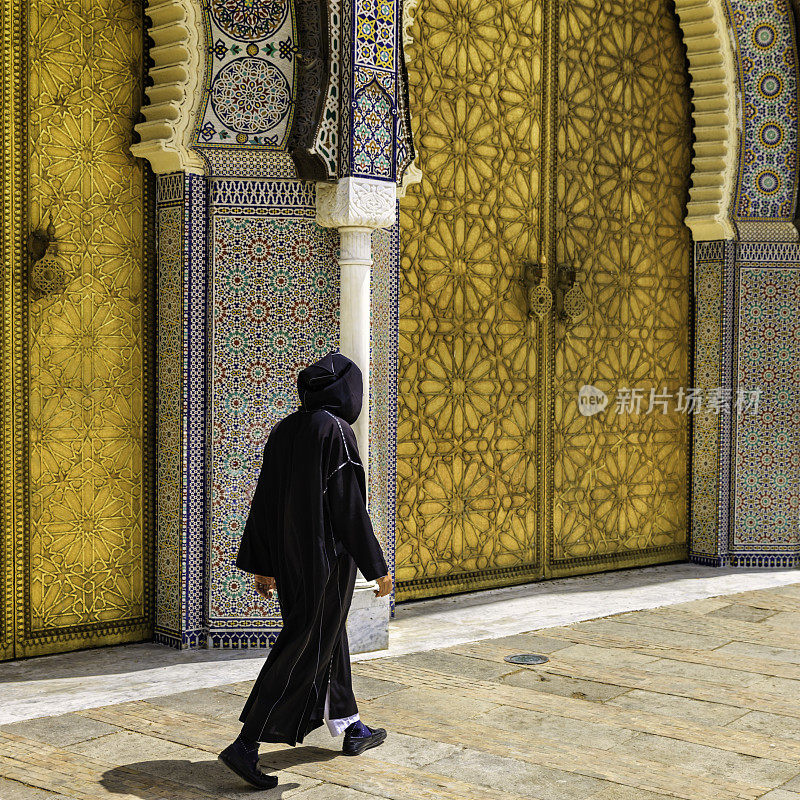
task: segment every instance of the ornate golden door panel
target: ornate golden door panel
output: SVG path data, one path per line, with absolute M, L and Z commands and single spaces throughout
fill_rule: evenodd
M 398 532 L 396 557 L 399 598 L 436 594 L 541 577 L 542 561 L 533 496 L 536 490 L 538 342 L 526 284 L 534 279 L 525 262 L 536 258 L 539 246 L 538 186 L 540 165 L 541 7 L 539 0 L 482 0 L 464 3 L 423 0 L 412 31 L 415 41 L 409 74 L 423 180 L 401 205 L 403 237 L 400 312 L 400 403 L 398 423 Z
M 423 179 L 401 204 L 400 383 L 398 442 L 397 598 L 403 599 L 526 581 L 540 577 L 671 560 L 685 555 L 687 423 L 680 415 L 578 415 L 577 391 L 586 382 L 614 394 L 619 387 L 675 388 L 688 382 L 687 322 L 690 272 L 690 237 L 682 221 L 688 184 L 691 133 L 684 56 L 676 21 L 665 0 L 636 0 L 610 5 L 591 0 L 456 3 L 451 0 L 421 0 L 408 53 L 411 107 Z M 576 268 L 578 287 L 564 299 L 563 266 Z M 528 258 L 541 267 L 541 283 L 522 263 Z
M 152 355 L 149 340 L 153 272 L 149 265 L 150 185 L 143 163 L 129 154 L 133 126 L 140 103 L 143 49 L 141 6 L 100 0 L 90 3 L 33 0 L 29 5 L 18 1 L 4 3 L 4 46 L 3 257 L 6 268 L 3 285 L 3 562 L 4 656 L 23 656 L 147 638 L 150 632 L 152 459 Z
M 691 235 L 684 223 L 690 169 L 691 135 L 688 82 L 681 34 L 668 0 L 632 0 L 611 4 L 587 0 L 560 2 L 556 172 L 555 261 L 577 270 L 578 318 L 555 322 L 553 382 L 552 532 L 548 538 L 548 575 L 561 575 L 686 558 L 688 483 L 687 414 L 676 412 L 674 398 L 667 414 L 648 410 L 651 389 L 672 394 L 689 384 L 689 305 L 691 286 Z M 592 384 L 609 395 L 609 409 L 594 416 L 581 416 L 576 400 L 581 385 Z M 645 396 L 640 413 L 616 413 L 617 390 L 639 388 Z

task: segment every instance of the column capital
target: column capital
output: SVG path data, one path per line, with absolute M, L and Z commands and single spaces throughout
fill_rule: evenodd
M 334 228 L 352 228 L 372 229 L 392 227 L 396 220 L 396 185 L 390 182 L 361 178 L 346 177 L 335 183 L 316 183 L 317 222 L 321 227 Z

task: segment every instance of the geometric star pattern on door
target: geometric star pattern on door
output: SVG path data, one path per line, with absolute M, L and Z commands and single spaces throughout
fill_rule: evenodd
M 687 416 L 676 411 L 617 414 L 614 401 L 617 390 L 625 388 L 674 392 L 689 385 L 688 326 L 691 249 L 690 231 L 682 223 L 691 152 L 689 96 L 684 64 L 685 52 L 674 15 L 663 7 L 663 0 L 634 0 L 606 7 L 589 0 L 561 3 L 557 173 L 556 260 L 578 269 L 578 282 L 587 301 L 588 314 L 557 332 L 554 367 L 553 562 L 566 570 L 594 558 L 594 563 L 624 563 L 625 559 L 684 555 L 687 523 Z M 605 412 L 585 418 L 578 411 L 577 392 L 583 383 L 595 384 L 612 398 Z
M 685 552 L 687 456 L 686 417 L 674 414 L 634 418 L 614 415 L 614 403 L 604 414 L 586 418 L 577 413 L 577 389 L 585 381 L 610 390 L 624 385 L 674 389 L 688 382 L 689 233 L 682 223 L 690 157 L 690 122 L 684 52 L 676 20 L 660 0 L 600 6 L 587 0 L 559 3 L 558 20 L 557 113 L 554 143 L 541 143 L 541 30 L 530 21 L 548 17 L 550 7 L 504 2 L 458 4 L 447 0 L 423 0 L 416 13 L 412 44 L 409 54 L 409 83 L 423 178 L 400 205 L 402 224 L 397 574 L 400 597 L 520 580 L 541 568 L 542 544 L 548 552 L 545 570 L 580 570 L 587 561 L 632 564 L 679 556 Z M 589 312 L 578 324 L 556 323 L 551 406 L 541 425 L 551 426 L 553 463 L 546 466 L 545 496 L 552 504 L 551 531 L 536 531 L 537 465 L 541 458 L 538 413 L 540 329 L 526 307 L 524 261 L 538 259 L 540 165 L 544 147 L 556 146 L 556 263 L 576 267 Z
M 464 4 L 447 0 L 423 0 L 416 12 L 408 64 L 412 119 L 416 120 L 422 178 L 401 203 L 401 273 L 399 361 L 397 580 L 400 599 L 494 582 L 493 569 L 528 568 L 537 561 L 535 516 L 527 499 L 535 490 L 536 472 L 530 455 L 536 431 L 537 346 L 520 281 L 520 264 L 537 253 L 540 94 L 541 80 L 535 65 L 541 54 L 541 34 L 532 28 L 541 4 L 508 0 Z
M 91 641 L 105 643 L 144 636 L 149 629 L 147 499 L 144 495 L 150 458 L 146 434 L 149 399 L 142 394 L 149 368 L 146 315 L 148 305 L 146 183 L 143 164 L 129 153 L 133 120 L 141 99 L 142 21 L 138 7 L 96 2 L 89 17 L 81 3 L 38 0 L 33 5 L 26 42 L 30 67 L 28 107 L 28 227 L 38 227 L 48 214 L 55 224 L 55 259 L 64 276 L 65 288 L 31 298 L 28 308 L 28 410 L 30 517 L 25 562 L 20 559 L 18 579 L 26 600 L 19 614 L 17 655 L 46 652 Z

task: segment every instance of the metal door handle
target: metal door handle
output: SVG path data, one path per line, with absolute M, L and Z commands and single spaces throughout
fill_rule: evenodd
M 559 320 L 566 322 L 573 322 L 580 318 L 586 312 L 586 299 L 579 285 L 576 281 L 578 273 L 575 268 L 564 265 L 558 265 L 556 271 L 556 315 Z
M 39 227 L 32 230 L 29 236 L 28 242 L 30 286 L 39 297 L 64 289 L 67 282 L 63 266 L 55 256 L 57 248 L 55 244 L 55 227 L 51 216 L 46 228 L 43 219 Z
M 548 314 L 552 306 L 552 294 L 548 286 L 542 282 L 543 269 L 541 264 L 531 261 L 523 262 L 525 292 L 527 303 L 527 310 L 529 318 L 534 312 L 541 319 Z

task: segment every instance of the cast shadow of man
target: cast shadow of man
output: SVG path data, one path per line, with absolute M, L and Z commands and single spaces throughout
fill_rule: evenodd
M 255 792 L 266 800 L 279 800 L 287 792 L 301 787 L 300 783 L 282 780 L 276 788 L 266 791 L 255 789 L 238 778 L 216 759 L 192 761 L 185 759 L 162 759 L 135 762 L 114 768 L 103 773 L 100 783 L 108 792 L 142 798 L 142 800 L 207 800 L 210 796 L 234 800 L 251 797 Z M 261 769 L 271 772 L 289 769 L 296 766 L 327 761 L 339 756 L 341 751 L 309 746 L 299 746 L 295 748 L 264 753 L 260 760 Z

